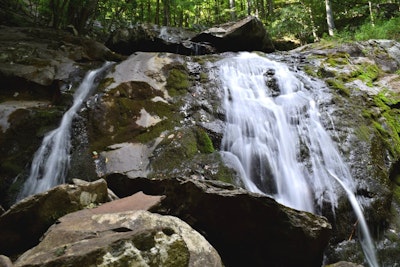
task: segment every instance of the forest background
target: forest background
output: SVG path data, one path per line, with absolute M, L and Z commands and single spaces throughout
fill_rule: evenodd
M 233 21 L 251 15 L 259 18 L 275 40 L 284 40 L 304 44 L 327 39 L 344 40 L 391 39 L 400 40 L 400 0 L 385 1 L 379 0 L 368 1 L 364 0 L 292 0 L 288 1 L 268 0 L 0 0 L 0 24 L 14 26 L 30 26 L 35 25 L 44 27 L 65 28 L 72 24 L 79 34 L 95 36 L 99 39 L 107 37 L 114 29 L 132 26 L 139 23 L 151 23 L 164 26 L 179 27 L 200 31 L 211 26 Z

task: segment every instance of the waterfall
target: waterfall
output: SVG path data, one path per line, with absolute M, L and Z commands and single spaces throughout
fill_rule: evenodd
M 25 182 L 18 196 L 17 201 L 30 195 L 43 192 L 57 185 L 65 182 L 65 178 L 68 172 L 70 159 L 71 139 L 71 127 L 72 121 L 82 104 L 91 93 L 95 79 L 99 73 L 106 69 L 111 63 L 106 62 L 101 68 L 94 70 L 88 72 L 82 82 L 73 95 L 73 104 L 63 116 L 59 127 L 47 133 L 44 138 L 41 145 L 35 153 L 32 162 L 29 176 Z
M 333 211 L 338 205 L 337 191 L 341 188 L 345 190 L 359 220 L 363 235 L 362 246 L 368 262 L 371 266 L 378 266 L 373 243 L 359 203 L 354 194 L 355 184 L 351 175 L 329 134 L 324 128 L 320 120 L 318 105 L 317 91 L 323 84 L 313 84 L 310 79 L 305 84 L 284 64 L 273 61 L 255 54 L 245 52 L 233 57 L 225 58 L 217 63 L 218 73 L 225 93 L 224 102 L 227 123 L 222 142 L 223 154 L 239 164 L 238 169 L 241 175 L 243 185 L 250 191 L 265 194 L 275 198 L 278 202 L 296 209 L 317 213 L 322 209 L 323 203 L 331 203 Z

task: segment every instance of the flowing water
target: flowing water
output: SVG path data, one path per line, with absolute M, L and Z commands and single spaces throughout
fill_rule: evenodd
M 338 192 L 341 188 L 345 190 L 359 220 L 363 235 L 361 242 L 368 263 L 372 266 L 378 266 L 373 243 L 360 206 L 354 194 L 355 185 L 351 175 L 329 134 L 324 128 L 320 120 L 318 105 L 318 97 L 324 97 L 321 89 L 323 85 L 304 76 L 291 72 L 286 65 L 268 59 L 252 53 L 241 53 L 236 56 L 221 60 L 218 64 L 219 76 L 225 92 L 224 104 L 227 124 L 222 143 L 223 153 L 238 162 L 243 184 L 248 190 L 265 194 L 271 196 L 281 203 L 296 209 L 319 213 L 322 208 L 323 203 L 330 203 L 333 209 L 337 206 Z
M 23 186 L 17 198 L 19 200 L 30 195 L 43 192 L 57 185 L 64 183 L 68 171 L 70 159 L 71 139 L 71 127 L 72 121 L 82 104 L 91 93 L 97 75 L 106 69 L 111 63 L 105 63 L 101 68 L 94 70 L 88 72 L 73 96 L 74 100 L 72 105 L 68 111 L 64 114 L 61 122 L 58 128 L 46 134 L 39 149 L 36 151 L 31 165 L 30 174 Z

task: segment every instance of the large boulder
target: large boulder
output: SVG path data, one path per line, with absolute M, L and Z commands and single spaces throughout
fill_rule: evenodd
M 272 52 L 275 50 L 271 39 L 262 22 L 255 17 L 249 16 L 244 19 L 234 23 L 228 23 L 211 28 L 203 32 L 191 39 L 191 41 L 198 43 L 207 43 L 216 48 L 217 52 L 236 51 L 255 51 Z
M 126 199 L 121 199 L 90 210 L 84 210 L 69 214 L 59 219 L 58 224 L 53 225 L 46 234 L 40 244 L 22 255 L 14 264 L 19 267 L 26 266 L 125 266 L 175 266 L 222 266 L 221 260 L 215 249 L 197 232 L 187 224 L 176 217 L 153 214 L 144 210 L 158 202 L 160 198 L 138 194 Z
M 167 52 L 186 55 L 203 54 L 207 54 L 213 52 L 213 48 L 205 44 L 199 44 L 189 41 L 196 33 L 181 28 L 177 28 L 147 24 L 138 24 L 130 28 L 122 28 L 114 31 L 106 43 L 107 47 L 116 52 L 125 55 L 130 55 L 137 51 L 146 52 Z
M 71 212 L 79 210 L 89 206 L 101 204 L 108 201 L 108 193 L 106 181 L 101 179 L 91 183 L 87 182 L 78 182 L 79 185 L 63 184 L 43 193 L 32 196 L 22 200 L 13 206 L 0 216 L 0 254 L 9 255 L 15 255 L 24 251 L 39 243 L 39 239 L 52 224 L 60 217 Z
M 123 175 L 113 174 L 107 177 L 110 188 L 120 196 L 126 196 L 138 191 L 143 191 L 148 194 L 166 195 L 160 204 L 149 210 L 154 212 L 176 216 L 187 222 L 195 229 L 204 235 L 220 254 L 225 265 L 234 266 L 321 266 L 324 250 L 329 240 L 331 227 L 325 218 L 308 213 L 291 209 L 279 204 L 271 198 L 262 195 L 254 194 L 225 183 L 213 181 L 205 181 L 190 179 L 167 179 L 161 180 L 142 178 L 130 179 Z

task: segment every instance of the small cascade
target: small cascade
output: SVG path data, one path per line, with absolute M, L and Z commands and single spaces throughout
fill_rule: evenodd
M 245 52 L 233 57 L 225 58 L 217 63 L 218 73 L 225 93 L 224 102 L 227 124 L 222 142 L 222 152 L 240 165 L 236 167 L 241 173 L 243 185 L 250 191 L 269 195 L 281 203 L 296 209 L 317 213 L 321 211 L 323 203 L 331 203 L 333 211 L 338 206 L 338 192 L 343 188 L 347 194 L 357 216 L 359 220 L 363 235 L 362 246 L 368 262 L 371 266 L 378 266 L 375 254 L 375 249 L 366 223 L 361 208 L 354 195 L 355 185 L 349 170 L 340 155 L 328 132 L 324 128 L 321 122 L 317 102 L 323 93 L 320 88 L 324 86 L 303 76 L 301 80 L 284 64 L 273 61 L 255 54 Z
M 71 127 L 72 121 L 82 104 L 90 94 L 94 86 L 95 79 L 97 75 L 106 69 L 111 63 L 105 63 L 101 68 L 94 70 L 88 72 L 80 85 L 73 95 L 74 100 L 72 105 L 68 111 L 64 114 L 59 127 L 46 134 L 39 149 L 35 153 L 32 162 L 29 176 L 25 182 L 22 189 L 18 195 L 17 200 L 20 200 L 30 195 L 43 192 L 57 185 L 64 183 L 69 168 L 71 143 Z

